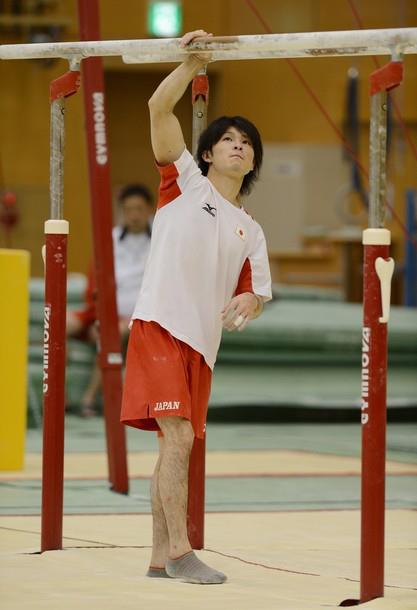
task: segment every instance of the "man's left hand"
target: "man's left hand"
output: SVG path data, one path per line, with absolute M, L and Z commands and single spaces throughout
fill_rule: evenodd
M 241 331 L 246 327 L 249 321 L 255 317 L 260 307 L 260 302 L 258 298 L 254 293 L 246 292 L 234 297 L 222 312 L 223 327 L 230 331 L 236 330 Z

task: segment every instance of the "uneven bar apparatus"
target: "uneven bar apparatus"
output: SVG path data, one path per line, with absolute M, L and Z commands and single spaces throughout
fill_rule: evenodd
M 417 54 L 417 28 L 396 29 L 233 36 L 197 39 L 185 49 L 179 46 L 179 39 L 149 40 L 95 41 L 0 46 L 0 59 L 37 59 L 55 57 L 67 59 L 71 65 L 76 65 L 84 58 L 98 56 L 121 56 L 126 63 L 180 62 L 195 51 L 207 51 L 211 53 L 211 61 L 255 59 L 387 55 L 394 60 L 371 76 L 371 126 L 370 161 L 371 165 L 369 227 L 364 233 L 364 315 L 362 369 L 362 478 L 361 587 L 360 600 L 345 600 L 341 605 L 353 605 L 383 595 L 384 543 L 384 513 L 386 389 L 387 323 L 389 315 L 390 283 L 394 263 L 388 256 L 390 233 L 384 227 L 385 188 L 386 114 L 386 91 L 400 83 L 402 76 L 401 55 Z M 54 215 L 47 232 L 57 234 L 66 233 L 61 214 Z M 65 338 L 62 334 L 62 320 L 55 320 L 52 309 L 48 318 L 48 332 L 53 333 L 54 324 L 61 329 L 59 336 L 65 345 Z M 47 239 L 46 274 L 46 299 L 48 304 L 50 266 L 52 262 Z M 204 536 L 202 531 L 193 533 L 195 549 L 203 546 Z M 57 445 L 62 442 L 63 453 L 63 422 L 59 421 L 60 437 L 55 442 L 55 450 L 62 451 Z M 193 472 L 189 479 L 203 481 L 204 498 L 204 477 Z M 59 543 L 59 526 L 53 548 L 63 548 Z M 55 372 L 62 384 L 62 370 Z M 46 361 L 51 363 L 50 353 L 46 351 Z M 60 509 L 62 518 L 62 504 L 56 508 L 55 516 Z M 49 378 L 52 383 L 53 372 L 49 367 Z M 46 514 L 44 520 L 52 518 Z M 201 522 L 200 516 L 194 523 Z M 44 452 L 44 466 L 47 460 Z
M 121 56 L 126 63 L 182 62 L 190 53 L 203 50 L 212 52 L 212 61 L 229 60 L 288 58 L 369 55 L 417 54 L 417 28 L 397 28 L 393 29 L 369 30 L 255 35 L 216 37 L 197 39 L 185 49 L 179 46 L 179 39 L 135 40 L 21 44 L 22 45 L 0 45 L 0 59 L 34 59 L 47 58 L 82 59 L 93 56 Z

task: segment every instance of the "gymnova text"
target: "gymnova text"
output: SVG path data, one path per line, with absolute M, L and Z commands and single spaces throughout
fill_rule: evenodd
M 93 93 L 93 112 L 94 124 L 95 144 L 96 162 L 100 165 L 104 165 L 107 163 L 108 157 L 105 122 L 104 101 L 104 92 L 97 91 Z
M 368 327 L 363 327 L 362 336 L 362 363 L 361 386 L 361 424 L 367 424 L 369 419 L 368 409 L 369 391 L 369 352 L 371 333 L 371 329 Z
M 46 394 L 48 390 L 49 378 L 48 372 L 49 364 L 49 337 L 51 306 L 47 303 L 44 308 L 44 325 L 43 348 L 43 393 Z

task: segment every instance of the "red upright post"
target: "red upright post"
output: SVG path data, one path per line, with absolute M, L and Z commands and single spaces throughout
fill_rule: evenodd
M 188 508 L 187 514 L 188 536 L 193 549 L 202 549 L 204 545 L 205 488 L 205 465 L 206 439 L 199 439 L 195 439 L 190 459 L 189 474 Z M 194 156 L 196 155 L 199 138 L 207 123 L 208 92 L 209 90 L 208 78 L 204 69 L 193 79 L 192 88 L 193 122 L 192 137 L 192 148 Z
M 389 257 L 390 232 L 384 228 L 386 159 L 386 131 L 387 91 L 398 85 L 402 79 L 402 62 L 394 61 L 371 75 L 370 183 L 369 228 L 363 232 L 364 255 L 363 292 L 364 323 L 362 337 L 362 400 L 361 411 L 362 433 L 361 554 L 360 604 L 384 595 L 384 540 L 385 484 L 386 418 L 387 349 L 387 326 L 390 302 L 390 284 L 395 262 Z
M 387 323 L 379 321 L 382 316 L 381 293 L 381 285 L 376 269 L 376 260 L 388 261 L 390 237 L 390 231 L 383 229 L 367 229 L 363 234 L 364 254 L 363 299 L 364 312 L 362 338 L 362 409 L 361 419 L 362 423 L 361 526 L 361 603 L 383 595 L 384 579 L 384 529 L 385 495 L 386 410 L 387 356 Z
M 190 458 L 189 473 L 188 509 L 187 510 L 187 525 L 189 541 L 193 549 L 200 549 L 204 548 L 204 532 L 205 510 L 205 463 L 206 439 L 201 439 L 195 438 Z
M 125 430 L 120 421 L 120 412 L 122 393 L 122 367 L 121 344 L 118 322 L 113 256 L 112 233 L 112 209 L 109 161 L 109 152 L 107 144 L 105 94 L 102 60 L 98 56 L 84 59 L 82 66 L 83 84 L 90 180 L 90 190 L 94 245 L 95 276 L 97 287 L 97 305 L 100 333 L 99 363 L 102 373 L 102 379 L 109 473 L 109 478 L 112 490 L 121 493 L 128 493 L 128 480 Z M 82 40 L 100 40 L 99 9 L 97 0 L 78 0 L 80 32 Z
M 64 438 L 65 388 L 65 331 L 67 238 L 63 220 L 58 234 L 49 233 L 48 220 L 45 227 L 46 238 L 45 257 L 45 296 L 44 319 L 44 354 L 43 377 L 44 406 L 43 417 L 42 514 L 41 521 L 41 551 L 62 549 L 63 503 Z
M 42 508 L 41 527 L 41 551 L 62 549 L 63 500 L 64 440 L 66 341 L 66 295 L 67 273 L 67 238 L 69 230 L 68 222 L 63 219 L 63 174 L 65 130 L 64 123 L 65 98 L 75 93 L 79 89 L 80 74 L 78 70 L 69 72 L 52 82 L 50 94 L 51 108 L 50 194 L 51 204 L 50 219 L 45 222 L 46 243 L 43 250 L 45 266 L 44 348 L 43 381 L 44 407 L 43 420 Z

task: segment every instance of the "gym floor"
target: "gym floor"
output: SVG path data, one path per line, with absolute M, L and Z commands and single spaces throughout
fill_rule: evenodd
M 346 598 L 359 598 L 360 511 L 360 426 L 356 424 L 333 424 L 231 423 L 209 422 L 207 434 L 207 465 L 205 550 L 197 552 L 204 560 L 228 574 L 229 581 L 221 587 L 197 587 L 176 581 L 145 578 L 150 551 L 151 531 L 149 480 L 156 457 L 156 435 L 128 429 L 130 495 L 124 496 L 109 491 L 102 418 L 83 419 L 67 414 L 66 431 L 64 550 L 40 554 L 41 434 L 36 428 L 28 430 L 24 471 L 0 473 L 1 496 L 0 501 L 2 552 L 2 607 L 6 610 L 49 608 L 103 610 L 143 608 L 151 610 L 170 608 L 277 610 L 311 610 L 336 607 Z M 417 423 L 397 423 L 388 425 L 387 448 L 387 488 L 385 597 L 363 604 L 363 608 L 417 610 L 416 570 L 417 566 Z

